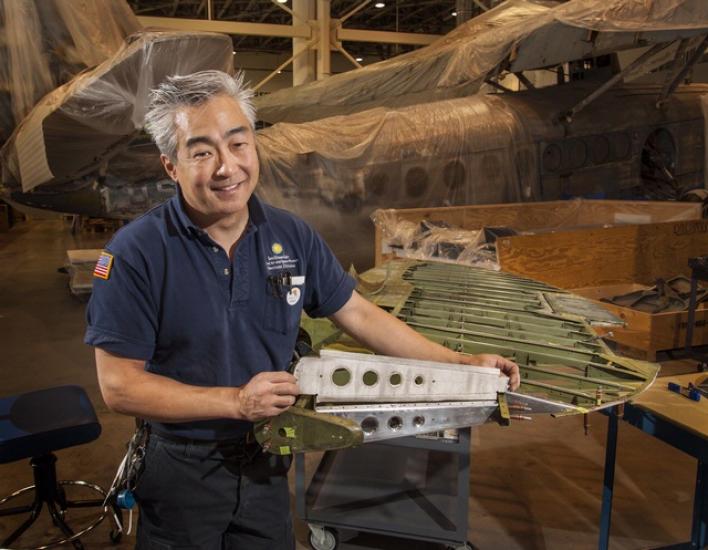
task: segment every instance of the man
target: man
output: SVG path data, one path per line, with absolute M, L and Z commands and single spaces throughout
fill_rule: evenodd
M 299 391 L 294 377 L 285 371 L 292 354 L 302 309 L 312 316 L 327 316 L 367 347 L 383 354 L 498 367 L 509 376 L 512 388 L 518 385 L 518 367 L 497 355 L 463 356 L 428 340 L 354 292 L 354 281 L 345 273 L 321 238 L 306 224 L 289 213 L 266 205 L 253 195 L 259 175 L 251 91 L 244 88 L 242 75 L 235 78 L 215 70 L 170 78 L 154 91 L 145 124 L 158 146 L 166 173 L 178 184 L 178 195 L 127 225 L 109 243 L 97 265 L 93 295 L 88 310 L 87 343 L 94 345 L 99 383 L 107 405 L 115 411 L 146 419 L 151 427 L 145 463 L 136 494 L 140 507 L 137 548 L 197 548 L 282 549 L 294 548 L 286 474 L 290 461 L 261 452 L 248 436 L 254 421 L 280 414 L 294 403 Z

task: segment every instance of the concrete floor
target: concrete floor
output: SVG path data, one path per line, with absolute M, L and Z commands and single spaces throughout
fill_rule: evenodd
M 104 429 L 99 439 L 87 445 L 57 452 L 59 479 L 84 479 L 108 487 L 132 430 L 132 420 L 109 412 L 100 397 L 93 364 L 93 351 L 82 343 L 85 307 L 67 291 L 68 276 L 58 273 L 67 249 L 101 247 L 108 237 L 107 233 L 71 235 L 68 224 L 58 219 L 25 221 L 0 235 L 0 336 L 2 359 L 0 395 L 10 395 L 60 384 L 79 384 L 88 391 Z M 606 426 L 606 418 L 593 413 L 589 436 L 584 436 L 581 418 L 552 419 L 545 417 L 503 428 L 491 424 L 473 430 L 469 509 L 469 541 L 478 549 L 516 549 L 595 548 L 597 544 Z M 620 426 L 611 549 L 637 549 L 688 540 L 697 461 L 625 424 Z M 342 543 L 340 549 L 382 548 L 411 550 L 441 547 L 434 544 L 361 534 Z M 0 496 L 31 483 L 31 470 L 25 460 L 0 466 Z M 108 521 L 84 538 L 87 548 L 132 548 L 134 539 L 126 536 L 118 546 L 108 543 Z M 20 541 L 26 547 L 53 530 L 45 521 Z M 19 523 L 16 518 L 0 518 L 0 539 Z M 298 548 L 306 548 L 308 530 L 303 522 L 297 521 Z M 308 471 L 313 471 L 317 456 L 308 457 Z

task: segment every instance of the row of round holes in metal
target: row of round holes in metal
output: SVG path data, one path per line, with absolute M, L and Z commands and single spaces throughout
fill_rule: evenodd
M 341 367 L 334 370 L 332 374 L 332 382 L 337 386 L 343 387 L 351 381 L 351 373 L 348 368 Z M 374 371 L 369 370 L 365 372 L 362 378 L 363 383 L 368 386 L 373 386 L 378 383 L 379 375 Z M 402 382 L 402 374 L 394 372 L 389 376 L 389 383 L 394 387 L 399 386 Z M 419 375 L 415 377 L 414 382 L 417 385 L 421 385 L 425 382 L 423 376 Z
M 361 429 L 367 434 L 371 434 L 377 431 L 379 426 L 379 422 L 377 418 L 370 416 L 361 421 Z M 403 421 L 401 417 L 397 416 L 393 416 L 388 421 L 388 427 L 393 431 L 399 431 L 403 426 Z M 425 418 L 422 416 L 415 416 L 412 422 L 414 427 L 419 428 L 425 424 Z

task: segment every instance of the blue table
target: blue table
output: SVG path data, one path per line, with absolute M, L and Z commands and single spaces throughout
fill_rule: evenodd
M 608 550 L 611 518 L 615 463 L 619 418 L 649 434 L 696 458 L 698 462 L 690 541 L 665 547 L 673 549 L 702 549 L 708 545 L 708 399 L 704 398 L 697 402 L 667 390 L 668 382 L 676 382 L 685 387 L 689 381 L 695 382 L 706 374 L 688 374 L 658 378 L 652 387 L 633 401 L 625 404 L 622 412 L 616 407 L 608 411 L 608 426 L 599 546 L 601 550 Z

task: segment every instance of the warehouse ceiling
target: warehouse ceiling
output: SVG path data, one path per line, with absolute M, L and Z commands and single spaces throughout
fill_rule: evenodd
M 456 5 L 465 5 L 471 18 L 483 12 L 483 8 L 499 4 L 501 0 L 468 0 L 458 4 L 459 0 L 383 0 L 384 7 L 376 8 L 378 2 L 372 1 L 346 21 L 346 28 L 433 34 L 446 34 L 456 26 Z M 212 18 L 217 20 L 290 25 L 291 15 L 272 0 L 212 0 Z M 136 15 L 143 16 L 208 19 L 208 0 L 128 0 Z M 240 52 L 256 52 L 283 53 L 292 51 L 292 40 L 287 38 L 246 36 L 234 36 L 234 48 Z M 354 55 L 384 59 L 409 50 L 414 47 L 391 44 L 357 43 L 344 43 L 345 48 Z M 363 0 L 331 0 L 331 18 L 340 18 L 361 4 Z M 291 9 L 293 0 L 289 0 L 282 5 Z

